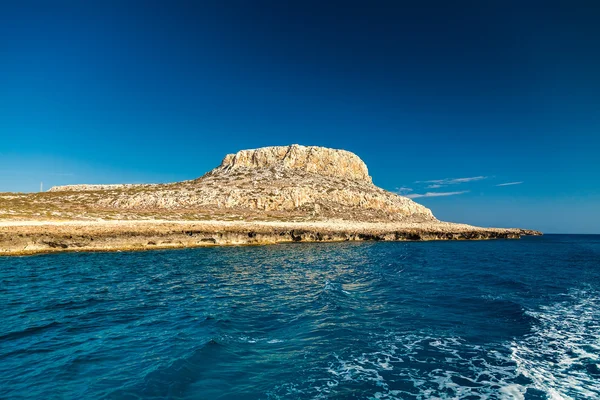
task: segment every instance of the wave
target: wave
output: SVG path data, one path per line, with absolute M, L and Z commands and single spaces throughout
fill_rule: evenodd
M 590 291 L 577 291 L 569 294 L 566 300 L 525 313 L 534 321 L 532 329 L 519 338 L 493 343 L 476 344 L 462 337 L 439 337 L 427 335 L 426 332 L 406 334 L 398 333 L 375 333 L 371 335 L 372 341 L 369 345 L 372 351 L 355 354 L 350 351 L 330 355 L 327 366 L 314 369 L 303 382 L 294 382 L 278 386 L 269 394 L 269 398 L 286 398 L 292 395 L 313 398 L 343 397 L 349 393 L 358 398 L 423 400 L 432 398 L 451 399 L 455 398 L 517 400 L 537 398 L 553 400 L 594 399 L 600 398 L 600 325 L 600 296 Z
M 43 325 L 28 327 L 24 329 L 17 331 L 9 332 L 3 335 L 0 335 L 0 341 L 14 340 L 29 336 L 38 335 L 46 331 L 57 327 L 61 325 L 61 323 L 56 321 L 51 322 Z
M 600 296 L 593 291 L 580 290 L 571 292 L 565 300 L 549 306 L 545 306 L 529 314 L 538 320 L 531 334 L 522 339 L 511 343 L 511 357 L 517 365 L 517 370 L 532 381 L 531 386 L 546 393 L 553 400 L 562 400 L 586 398 L 600 398 L 600 335 Z
M 520 377 L 506 349 L 497 350 L 470 344 L 460 337 L 434 337 L 412 334 L 388 334 L 374 338 L 373 347 L 377 349 L 371 352 L 358 354 L 334 354 L 324 371 L 314 371 L 314 378 L 306 379 L 304 383 L 294 383 L 278 386 L 268 397 L 273 398 L 286 398 L 292 395 L 315 398 L 343 397 L 349 393 L 358 398 L 391 399 L 409 399 L 422 400 L 434 398 L 444 399 L 467 398 L 475 399 L 506 398 L 522 399 L 525 391 L 522 385 L 514 384 Z
M 185 356 L 175 359 L 168 364 L 148 372 L 138 384 L 130 387 L 121 388 L 109 393 L 104 397 L 109 399 L 134 398 L 161 399 L 168 398 L 180 398 L 185 396 L 186 390 L 220 359 L 222 350 L 222 345 L 211 339 L 201 345 L 189 354 Z

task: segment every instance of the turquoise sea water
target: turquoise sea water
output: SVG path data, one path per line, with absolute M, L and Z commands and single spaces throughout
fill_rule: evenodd
M 437 398 L 600 399 L 600 236 L 549 235 L 506 241 L 454 242 L 300 244 L 142 252 L 62 254 L 0 259 L 0 398 L 85 399 L 422 399 Z

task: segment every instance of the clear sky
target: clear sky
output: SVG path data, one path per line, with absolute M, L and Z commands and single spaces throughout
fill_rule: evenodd
M 37 191 L 42 180 L 45 186 L 76 183 L 165 182 L 195 178 L 219 164 L 224 155 L 241 149 L 296 143 L 346 149 L 357 153 L 367 164 L 377 186 L 407 194 L 428 207 L 441 219 L 491 226 L 519 226 L 553 232 L 600 234 L 600 1 L 512 1 L 366 2 L 280 1 L 3 1 L 0 7 L 0 191 Z

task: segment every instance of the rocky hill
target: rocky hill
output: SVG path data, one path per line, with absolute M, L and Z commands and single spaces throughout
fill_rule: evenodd
M 171 215 L 176 218 L 196 218 L 200 214 L 215 217 L 256 220 L 283 219 L 290 218 L 307 220 L 340 219 L 354 221 L 436 221 L 429 209 L 409 199 L 379 188 L 373 184 L 366 165 L 359 157 L 348 151 L 312 146 L 291 145 L 247 150 L 227 155 L 219 166 L 198 179 L 170 184 L 142 185 L 76 185 L 51 188 L 50 193 L 60 196 L 66 202 L 85 203 L 90 213 L 118 214 L 121 218 L 129 215 L 152 214 L 167 218 Z
M 21 255 L 49 252 L 135 250 L 223 245 L 266 244 L 289 242 L 352 241 L 361 240 L 391 241 L 416 240 L 471 240 L 513 238 L 540 232 L 518 229 L 482 228 L 438 221 L 427 208 L 409 199 L 384 190 L 374 185 L 364 162 L 353 153 L 320 147 L 293 145 L 246 150 L 226 156 L 219 166 L 197 179 L 170 184 L 116 185 L 75 185 L 56 187 L 45 193 L 0 193 L 0 255 Z

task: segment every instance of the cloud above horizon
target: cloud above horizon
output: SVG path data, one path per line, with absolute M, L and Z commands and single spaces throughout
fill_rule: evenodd
M 452 185 L 456 185 L 474 182 L 484 180 L 490 178 L 487 176 L 471 176 L 473 177 L 451 178 L 437 179 L 433 180 L 417 181 L 413 182 L 426 189 L 440 189 Z M 430 197 L 444 197 L 464 194 L 469 192 L 469 190 L 458 191 L 436 192 L 427 191 L 424 193 L 410 193 L 414 190 L 406 187 L 397 188 L 397 193 L 404 196 L 412 199 Z
M 405 196 L 412 199 L 416 198 L 431 197 L 442 197 L 458 195 L 470 192 L 468 191 L 457 191 L 453 192 L 427 192 L 423 194 L 413 193 L 415 194 L 409 194 Z
M 448 185 L 452 185 L 466 183 L 483 180 L 489 178 L 486 176 L 473 176 L 475 177 L 455 178 L 448 178 L 435 180 L 419 181 L 414 182 L 417 183 L 426 183 L 430 184 L 427 188 L 437 188 Z
M 397 187 L 396 189 L 396 193 L 401 195 L 405 195 L 408 193 L 413 191 L 413 189 L 408 187 Z
M 499 187 L 503 186 L 507 186 L 518 185 L 524 183 L 523 181 L 518 181 L 516 182 L 511 182 L 503 183 L 495 185 L 495 186 Z

